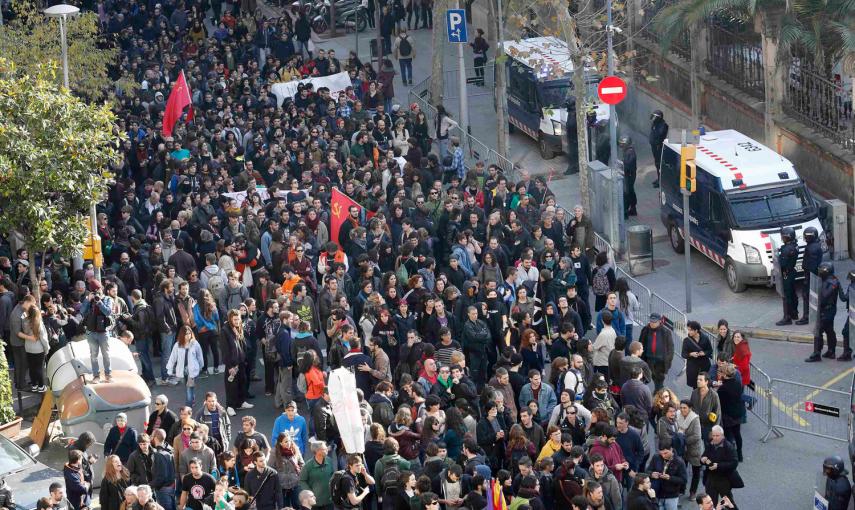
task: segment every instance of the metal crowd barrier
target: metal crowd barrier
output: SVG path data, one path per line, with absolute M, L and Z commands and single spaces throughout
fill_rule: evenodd
M 758 419 L 768 427 L 767 433 L 761 441 L 765 443 L 773 433 L 779 438 L 783 434 L 772 426 L 772 419 L 773 395 L 772 380 L 770 376 L 752 362 L 750 365 L 750 377 L 753 384 L 745 387 L 744 392 L 749 401 L 748 410 Z
M 650 313 L 650 305 L 652 294 L 649 288 L 643 285 L 630 275 L 622 268 L 618 267 L 616 270 L 616 276 L 619 278 L 624 278 L 628 282 L 630 291 L 635 295 L 639 302 L 639 310 L 636 318 L 643 326 L 646 322 Z
M 779 437 L 783 437 L 782 429 L 848 443 L 852 396 L 851 392 L 837 390 L 781 379 L 772 378 L 768 401 L 769 408 L 769 430 L 763 439 L 764 443 L 773 433 Z

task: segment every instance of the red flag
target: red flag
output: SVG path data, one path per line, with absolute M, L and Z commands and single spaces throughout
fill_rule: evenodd
M 187 114 L 187 121 L 193 120 L 193 111 L 190 90 L 185 78 L 183 71 L 181 71 L 170 93 L 166 106 L 163 119 L 162 132 L 164 137 L 171 136 L 176 122 L 179 120 L 185 107 L 189 107 Z
M 330 222 L 331 226 L 330 235 L 330 239 L 338 245 L 339 232 L 342 225 L 347 219 L 349 215 L 349 207 L 356 206 L 362 211 L 363 207 L 340 191 L 335 186 L 332 190 L 331 203 L 331 218 Z

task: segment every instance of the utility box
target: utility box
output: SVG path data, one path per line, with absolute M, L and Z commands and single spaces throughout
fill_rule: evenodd
M 849 258 L 848 245 L 848 214 L 845 202 L 837 199 L 826 200 L 828 209 L 828 218 L 827 223 L 830 229 L 826 235 L 833 239 L 833 246 L 830 246 L 830 256 L 832 260 L 844 260 Z

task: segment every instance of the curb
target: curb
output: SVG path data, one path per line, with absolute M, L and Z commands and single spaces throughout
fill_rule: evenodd
M 751 327 L 743 327 L 731 325 L 730 329 L 734 331 L 743 331 L 748 337 L 775 341 L 779 341 L 799 343 L 813 343 L 813 336 L 812 334 L 775 329 Z M 705 330 L 715 333 L 717 328 L 713 325 L 704 325 Z

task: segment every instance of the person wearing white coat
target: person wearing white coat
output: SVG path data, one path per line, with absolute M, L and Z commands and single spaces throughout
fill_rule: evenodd
M 194 407 L 195 402 L 195 383 L 200 373 L 204 363 L 204 358 L 201 346 L 196 339 L 192 329 L 187 326 L 181 326 L 167 364 L 167 373 L 173 385 L 178 384 L 178 378 L 184 378 L 186 388 L 186 406 Z

